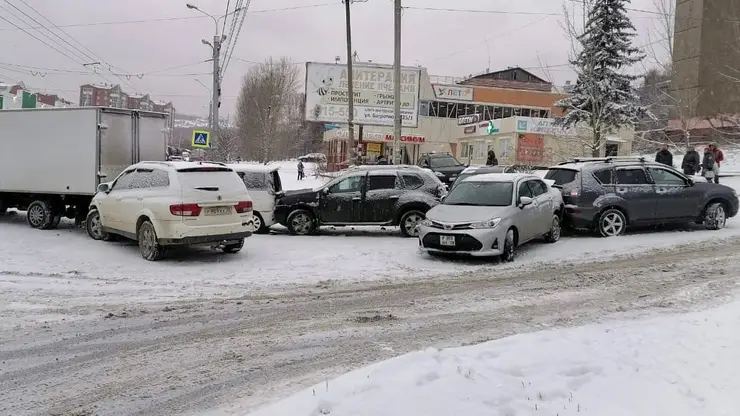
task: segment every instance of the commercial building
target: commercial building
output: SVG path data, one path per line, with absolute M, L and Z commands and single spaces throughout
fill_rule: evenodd
M 484 163 L 489 150 L 496 151 L 500 163 L 521 164 L 550 164 L 572 157 L 590 155 L 588 133 L 580 130 L 564 131 L 555 127 L 553 116 L 561 115 L 560 110 L 553 105 L 566 95 L 554 91 L 552 84 L 521 68 L 512 68 L 462 79 L 449 80 L 429 76 L 425 68 L 420 68 L 418 126 L 402 128 L 401 146 L 402 163 L 414 163 L 423 152 L 449 152 L 461 160 L 472 163 Z M 355 137 L 364 156 L 371 160 L 381 155 L 392 156 L 393 130 L 391 126 L 371 126 L 355 127 Z M 330 165 L 342 166 L 346 162 L 345 145 L 348 134 L 347 128 L 335 123 L 324 134 L 325 147 Z M 631 153 L 632 131 L 622 130 L 608 138 L 605 151 L 615 155 L 627 155 Z M 492 129 L 488 128 L 492 120 Z

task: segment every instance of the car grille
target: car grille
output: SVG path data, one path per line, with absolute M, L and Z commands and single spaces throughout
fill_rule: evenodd
M 432 219 L 431 226 L 433 228 L 434 228 L 446 230 L 454 230 L 469 229 L 471 224 L 472 223 L 459 223 L 455 224 L 445 223 L 434 221 Z
M 422 242 L 424 247 L 434 249 L 446 251 L 480 251 L 483 247 L 482 243 L 470 235 L 464 234 L 450 234 L 428 233 L 423 238 Z M 440 243 L 440 235 L 450 235 L 455 237 L 455 246 L 442 246 Z

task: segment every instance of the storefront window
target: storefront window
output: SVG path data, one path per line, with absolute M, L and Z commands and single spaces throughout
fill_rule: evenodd
M 430 116 L 429 112 L 430 104 L 428 101 L 420 101 L 419 106 L 419 115 L 422 116 Z
M 501 107 L 495 107 L 494 110 L 494 115 L 493 119 L 498 119 L 503 118 L 503 108 Z
M 469 157 L 468 152 L 468 143 L 466 142 L 461 142 L 461 158 L 467 159 Z
M 512 108 L 510 107 L 504 107 L 503 110 L 503 118 L 507 118 L 512 116 Z
M 531 113 L 531 109 L 527 108 L 522 108 L 521 111 L 521 116 L 526 117 L 530 117 Z

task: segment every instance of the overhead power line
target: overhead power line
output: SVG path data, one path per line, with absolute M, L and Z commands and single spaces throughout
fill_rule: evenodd
M 0 62 L 0 66 L 7 67 L 6 70 L 15 72 L 26 73 L 36 76 L 45 76 L 49 74 L 60 75 L 64 74 L 73 75 L 87 75 L 90 73 L 84 71 L 43 67 L 17 64 L 5 62 Z M 211 72 L 197 73 L 183 73 L 173 74 L 161 73 L 175 69 L 179 69 L 209 62 L 206 60 L 199 61 L 177 65 L 139 73 L 114 73 L 114 75 L 129 79 L 135 77 L 140 79 L 146 76 L 171 77 L 206 75 Z
M 142 19 L 118 21 L 96 22 L 60 25 L 55 26 L 61 28 L 74 28 L 85 27 L 106 26 L 129 25 L 135 24 L 158 23 L 178 21 L 204 19 L 209 17 L 200 15 L 194 15 L 190 16 L 146 19 Z M 316 8 L 331 6 L 336 6 L 336 3 L 322 3 L 320 4 L 314 4 L 270 9 L 262 9 L 249 11 L 249 14 L 257 14 L 299 10 L 303 9 Z M 6 28 L 0 28 L 0 31 L 14 31 L 26 29 L 33 30 L 43 29 L 39 26 L 31 26 L 21 27 L 13 25 L 16 27 Z

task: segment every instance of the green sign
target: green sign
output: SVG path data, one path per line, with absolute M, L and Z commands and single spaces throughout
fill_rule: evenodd
M 489 120 L 489 122 L 487 128 L 487 134 L 491 135 L 489 134 L 497 133 L 500 131 L 495 125 L 493 120 Z
M 36 108 L 36 95 L 25 91 L 23 91 L 22 94 L 22 108 Z

